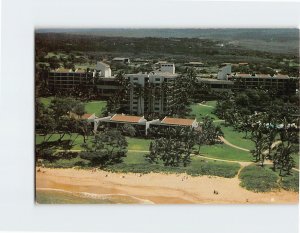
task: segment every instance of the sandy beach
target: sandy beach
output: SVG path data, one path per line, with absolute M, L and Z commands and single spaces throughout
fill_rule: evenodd
M 112 173 L 100 170 L 55 169 L 45 168 L 37 168 L 36 177 L 36 186 L 37 190 L 60 190 L 72 193 L 83 193 L 91 198 L 108 195 L 129 197 L 141 201 L 138 203 L 157 204 L 188 204 L 192 203 L 211 204 L 217 203 L 230 204 L 256 204 L 269 203 L 278 204 L 282 203 L 287 204 L 294 204 L 298 203 L 298 193 L 284 190 L 274 192 L 262 193 L 255 193 L 240 187 L 238 177 L 228 179 L 227 178 L 202 176 L 200 177 L 192 177 L 185 174 L 162 174 L 158 173 L 142 174 L 129 173 L 125 174 L 121 173 Z M 214 195 L 214 190 L 218 193 Z

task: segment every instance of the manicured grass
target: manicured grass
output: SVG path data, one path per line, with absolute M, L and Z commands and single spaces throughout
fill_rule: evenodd
M 71 149 L 70 147 L 69 149 L 78 150 L 82 149 L 82 146 L 80 146 L 84 143 L 83 136 L 80 135 L 79 134 L 77 138 L 77 134 L 73 133 L 70 135 L 66 134 L 63 138 L 61 144 L 55 143 L 60 137 L 59 134 L 53 134 L 49 140 L 48 139 L 48 143 L 52 143 L 52 145 L 51 145 L 53 149 L 63 149 L 63 147 L 62 145 L 69 140 L 75 140 Z M 36 134 L 36 140 L 35 138 L 36 145 L 37 145 L 41 144 L 44 140 L 44 138 L 42 135 Z M 87 139 L 87 144 L 88 142 L 89 144 L 93 137 L 89 136 Z M 49 136 L 50 135 L 47 135 L 47 139 Z
M 196 118 L 198 121 L 202 121 L 202 117 L 207 116 L 208 116 L 214 119 L 214 120 L 218 120 L 219 118 L 215 115 L 213 114 L 214 108 L 208 107 L 209 106 L 204 106 L 197 104 L 193 104 L 189 107 L 191 107 L 191 114 L 192 116 L 196 116 Z
M 102 116 L 102 112 L 103 110 L 106 106 L 106 101 L 90 101 L 85 103 L 85 111 L 90 114 L 95 113 L 95 115 L 99 117 Z
M 100 117 L 102 114 L 103 109 L 106 107 L 106 101 L 89 101 L 84 103 L 85 105 L 85 111 L 90 114 L 95 113 L 96 116 Z M 49 106 L 51 102 L 54 98 L 54 97 L 41 97 L 39 98 L 42 104 L 44 104 L 45 107 L 49 107 Z
M 280 186 L 278 182 L 277 182 L 279 178 L 277 174 L 271 170 L 269 166 L 265 166 L 263 167 L 255 165 L 250 165 L 241 170 L 239 177 L 241 181 L 240 185 L 248 190 L 256 192 L 266 192 L 274 190 L 279 188 Z
M 149 147 L 151 140 L 147 139 L 142 139 L 136 138 L 126 137 L 128 144 L 128 150 L 137 150 L 148 151 L 149 149 Z
M 200 150 L 200 154 L 202 154 L 207 157 L 220 159 L 238 161 L 251 161 L 254 159 L 253 158 L 250 152 L 245 151 L 231 147 L 225 144 L 217 144 L 213 145 L 208 145 L 202 146 Z M 197 150 L 197 147 L 194 148 Z
M 235 131 L 233 127 L 229 126 L 225 126 L 222 124 L 218 123 L 221 127 L 223 134 L 224 132 L 224 137 L 226 140 L 234 145 L 250 150 L 254 149 L 254 144 L 250 139 L 246 138 L 246 139 L 244 138 L 245 134 L 246 133 Z

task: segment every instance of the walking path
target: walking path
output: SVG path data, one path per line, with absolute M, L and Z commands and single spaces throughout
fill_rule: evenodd
M 225 144 L 234 148 L 249 152 L 251 150 L 248 150 L 248 149 L 237 146 L 229 142 L 223 137 L 219 136 L 221 137 L 219 137 L 221 141 Z
M 198 104 L 198 105 L 211 108 L 215 108 L 212 106 L 199 103 Z
M 253 163 L 254 162 L 246 162 L 235 160 L 227 160 L 215 158 L 213 158 L 201 155 L 197 155 L 195 156 L 203 158 L 205 159 L 219 161 L 224 162 L 235 163 L 239 163 L 242 167 L 247 166 Z M 193 153 L 192 155 L 194 155 Z

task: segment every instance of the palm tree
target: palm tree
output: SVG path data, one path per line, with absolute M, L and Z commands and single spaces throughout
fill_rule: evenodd
M 134 84 L 134 88 L 133 93 L 134 94 L 137 96 L 138 100 L 138 107 L 139 105 L 137 113 L 139 114 L 143 114 L 144 113 L 144 109 L 142 108 L 143 104 L 142 105 L 144 98 L 144 88 L 141 84 L 138 83 Z

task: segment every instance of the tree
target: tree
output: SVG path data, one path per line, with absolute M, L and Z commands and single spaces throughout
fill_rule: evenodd
M 121 129 L 124 135 L 127 136 L 134 137 L 136 135 L 136 131 L 135 127 L 129 124 L 124 124 Z
M 291 171 L 291 170 L 295 164 L 295 162 L 292 157 L 292 153 L 298 152 L 298 142 L 299 134 L 298 129 L 297 127 L 292 125 L 292 121 L 288 121 L 292 119 L 283 118 L 283 126 L 279 133 L 281 142 L 277 148 L 273 161 L 274 164 L 273 169 L 277 169 L 275 168 L 278 167 L 280 171 L 280 175 L 282 175 L 282 171 L 287 171 L 285 172 L 289 175 Z
M 90 160 L 92 165 L 103 167 L 113 164 L 122 162 L 122 157 L 126 157 L 127 149 L 128 144 L 125 137 L 121 133 L 121 132 L 116 129 L 106 129 L 103 131 L 97 133 L 94 137 L 94 139 L 91 144 L 86 144 L 88 143 L 83 144 L 84 150 L 80 156 L 85 159 Z
M 85 114 L 85 107 L 83 103 L 79 102 L 75 103 L 74 103 L 72 108 L 71 111 L 75 113 L 77 115 L 81 117 L 81 116 Z
M 221 136 L 223 136 L 223 133 L 220 127 L 221 126 L 215 126 L 213 123 L 213 119 L 210 117 L 207 116 L 202 118 L 202 123 L 200 127 L 199 126 L 200 130 L 196 131 L 196 142 L 198 146 L 198 153 L 199 155 L 201 146 L 206 144 L 209 145 L 215 144 L 218 140 L 219 141 Z
M 265 123 L 261 115 L 255 115 L 257 116 L 251 118 L 252 122 L 252 129 L 250 138 L 254 143 L 255 145 L 255 149 L 251 150 L 251 152 L 256 162 L 260 162 L 262 167 L 263 166 L 264 166 L 265 157 L 266 157 L 265 151 L 268 147 L 267 146 L 267 138 L 265 132 L 266 134 Z
M 190 128 L 184 128 L 178 127 L 174 128 L 170 127 L 165 129 L 165 131 L 162 137 L 155 139 L 151 142 L 149 147 L 150 153 L 144 156 L 150 163 L 157 163 L 161 160 L 163 162 L 164 166 L 168 166 L 177 167 L 181 165 L 186 166 L 191 162 L 190 156 L 192 151 L 192 149 L 195 143 L 195 134 L 194 129 Z
M 84 142 L 85 144 L 86 142 L 89 131 L 89 129 L 90 125 L 88 121 L 86 120 L 79 119 L 78 121 L 77 119 L 77 124 L 78 134 L 82 135 Z

